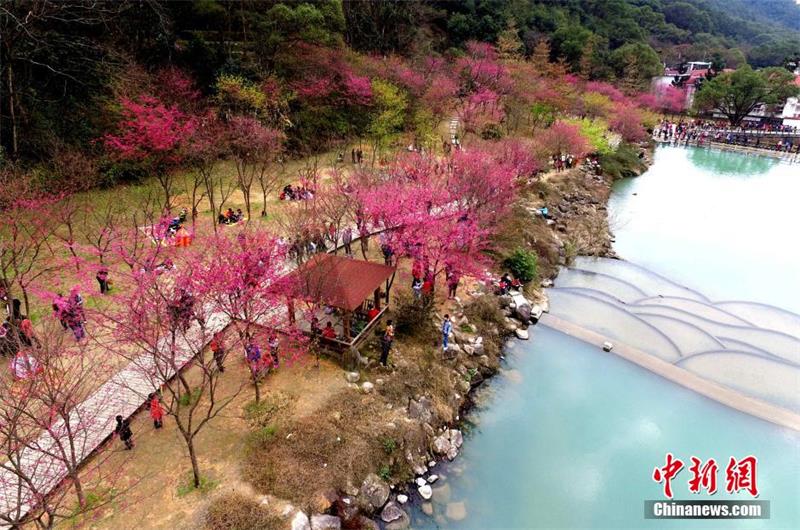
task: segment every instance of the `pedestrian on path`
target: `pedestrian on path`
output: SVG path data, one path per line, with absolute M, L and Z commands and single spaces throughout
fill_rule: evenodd
M 452 323 L 449 314 L 445 314 L 442 326 L 442 336 L 443 334 L 442 343 L 443 351 L 447 351 L 449 342 L 449 335 L 452 330 Z
M 394 328 L 392 320 L 388 320 L 385 332 L 381 340 L 382 353 L 381 355 L 380 362 L 384 367 L 388 367 L 388 358 L 394 338 Z
M 123 419 L 122 415 L 116 415 L 116 422 L 115 433 L 118 435 L 125 445 L 126 450 L 130 450 L 134 447 L 133 436 L 130 426 L 130 421 L 127 419 Z
M 158 394 L 152 392 L 149 397 L 149 405 L 150 415 L 153 420 L 154 428 L 158 429 L 162 428 L 163 424 L 163 418 L 164 412 Z
M 342 236 L 342 241 L 344 246 L 345 254 L 348 256 L 352 256 L 352 250 L 351 246 L 353 233 L 351 226 L 344 229 Z
M 223 366 L 225 354 L 224 348 L 225 348 L 223 340 L 220 332 L 216 332 L 213 336 L 210 345 L 212 352 L 212 354 L 219 372 L 224 372 L 224 366 Z

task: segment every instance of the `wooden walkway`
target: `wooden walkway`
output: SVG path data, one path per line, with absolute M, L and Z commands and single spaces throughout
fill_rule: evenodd
M 760 147 L 748 146 L 737 144 L 729 144 L 725 142 L 719 142 L 708 139 L 702 140 L 683 140 L 681 141 L 667 140 L 653 137 L 657 143 L 679 147 L 690 146 L 709 149 L 715 149 L 734 152 L 751 155 L 767 156 L 780 159 L 792 163 L 800 162 L 800 154 L 793 148 L 792 152 L 779 151 L 765 147 Z

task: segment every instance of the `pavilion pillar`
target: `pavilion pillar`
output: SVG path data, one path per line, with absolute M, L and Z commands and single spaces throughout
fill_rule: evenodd
M 347 340 L 351 338 L 350 328 L 351 316 L 351 311 L 344 311 L 343 316 L 342 322 L 343 326 L 343 338 Z
M 377 310 L 381 310 L 381 297 L 380 288 L 376 288 L 374 292 L 374 305 Z

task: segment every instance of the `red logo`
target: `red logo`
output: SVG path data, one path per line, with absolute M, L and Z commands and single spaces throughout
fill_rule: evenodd
M 664 482 L 664 494 L 666 497 L 671 499 L 673 497 L 672 492 L 671 481 L 680 471 L 684 466 L 682 461 L 678 459 L 674 459 L 672 453 L 667 453 L 665 466 L 661 468 L 655 468 L 653 474 L 653 480 L 659 483 Z
M 692 473 L 692 477 L 689 481 L 689 491 L 693 493 L 699 493 L 701 489 L 705 489 L 709 495 L 713 495 L 717 490 L 717 473 L 718 467 L 716 461 L 712 458 L 708 460 L 705 464 L 701 466 L 702 462 L 699 458 L 692 456 L 691 458 L 692 464 L 688 470 Z
M 757 477 L 757 460 L 755 456 L 750 455 L 738 460 L 731 456 L 726 469 L 726 490 L 730 495 L 745 489 L 753 497 L 758 497 Z M 691 476 L 688 481 L 688 488 L 691 493 L 699 493 L 704 490 L 710 495 L 716 494 L 717 488 L 717 475 L 719 467 L 715 459 L 710 457 L 706 462 L 695 456 L 691 456 L 691 464 L 688 469 Z M 666 498 L 673 499 L 672 481 L 684 467 L 683 461 L 674 457 L 672 453 L 667 453 L 664 466 L 655 468 L 652 474 L 653 480 L 658 483 L 663 483 L 663 493 Z
M 747 491 L 754 497 L 758 496 L 758 491 L 756 479 L 757 457 L 750 455 L 738 461 L 731 456 L 726 471 L 726 489 L 728 493 L 735 493 L 743 489 Z

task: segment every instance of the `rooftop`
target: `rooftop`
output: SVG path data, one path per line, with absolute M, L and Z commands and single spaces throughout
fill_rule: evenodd
M 333 307 L 351 311 L 356 309 L 395 272 L 397 268 L 367 261 L 353 259 L 331 254 L 317 254 L 299 267 L 295 273 L 298 279 L 298 289 L 301 297 L 322 302 Z

